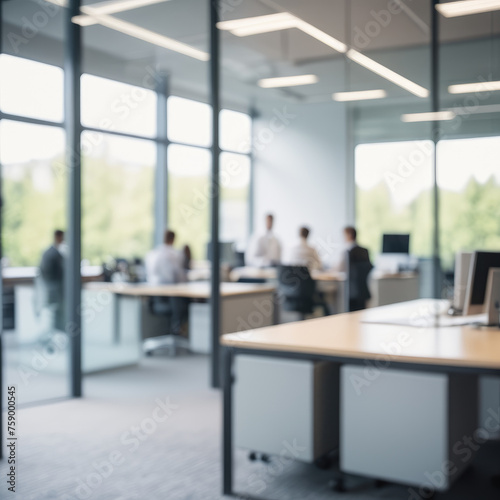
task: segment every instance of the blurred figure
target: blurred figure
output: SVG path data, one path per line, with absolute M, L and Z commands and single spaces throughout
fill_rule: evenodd
M 289 265 L 296 266 L 307 266 L 310 272 L 316 270 L 322 270 L 322 264 L 318 253 L 315 248 L 308 244 L 307 240 L 310 233 L 310 230 L 306 227 L 301 227 L 299 230 L 299 243 L 295 246 L 291 248 L 288 260 Z
M 184 258 L 182 253 L 175 249 L 173 245 L 175 240 L 175 232 L 166 229 L 164 237 L 164 243 L 160 245 L 150 252 L 146 257 L 146 267 L 147 281 L 152 284 L 170 284 L 186 282 L 186 275 L 184 267 Z
M 185 271 L 187 271 L 191 269 L 191 265 L 192 257 L 191 251 L 189 245 L 184 245 L 182 252 L 183 254 L 183 267 Z
M 184 267 L 184 257 L 183 253 L 175 249 L 173 245 L 175 240 L 175 232 L 166 229 L 163 243 L 149 253 L 146 257 L 146 272 L 148 284 L 161 285 L 182 283 L 187 281 L 186 271 Z M 178 335 L 181 333 L 183 324 L 187 321 L 189 299 L 178 297 L 152 297 L 152 307 L 156 314 L 170 314 L 171 310 L 171 325 L 173 334 Z
M 370 260 L 369 253 L 367 249 L 358 245 L 357 240 L 357 231 L 353 226 L 344 227 L 344 235 L 346 246 L 346 251 L 338 270 L 343 271 L 348 273 L 349 287 L 349 311 L 355 311 L 365 309 L 367 301 L 371 298 L 367 282 L 369 273 L 373 267 Z
M 54 317 L 53 326 L 59 330 L 64 330 L 64 312 L 63 307 L 64 285 L 64 259 L 63 255 L 64 233 L 62 230 L 54 230 L 53 244 L 43 253 L 40 264 L 40 276 L 42 291 L 41 308 L 49 307 L 54 313 Z
M 266 232 L 262 235 L 254 235 L 251 240 L 245 256 L 245 264 L 249 266 L 264 267 L 278 265 L 281 261 L 281 244 L 272 231 L 274 221 L 274 217 L 272 214 L 268 214 L 265 221 L 266 227 Z

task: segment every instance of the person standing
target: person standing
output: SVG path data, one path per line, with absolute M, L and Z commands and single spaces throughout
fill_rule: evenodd
M 43 288 L 43 293 L 42 308 L 49 307 L 55 314 L 53 325 L 57 330 L 64 330 L 64 309 L 63 305 L 64 287 L 64 259 L 62 250 L 64 239 L 64 232 L 58 229 L 54 231 L 53 244 L 47 249 L 43 253 L 40 264 L 40 277 Z
M 280 242 L 273 232 L 274 218 L 273 214 L 267 214 L 265 219 L 266 231 L 263 235 L 254 235 L 251 240 L 245 256 L 245 265 L 249 266 L 262 267 L 273 266 L 278 265 L 281 261 L 281 255 L 282 251 Z

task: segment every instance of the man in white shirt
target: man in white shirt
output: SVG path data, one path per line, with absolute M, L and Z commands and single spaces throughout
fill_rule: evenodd
M 152 284 L 171 284 L 185 282 L 187 281 L 186 275 L 183 264 L 183 257 L 181 253 L 173 247 L 175 239 L 175 232 L 167 230 L 164 237 L 164 242 L 149 253 L 146 258 L 146 265 L 147 281 Z
M 256 235 L 252 238 L 245 256 L 245 264 L 249 266 L 263 267 L 276 265 L 281 262 L 281 244 L 272 231 L 274 220 L 273 214 L 268 214 L 266 217 L 266 233 L 259 236 Z
M 304 266 L 308 267 L 309 271 L 320 270 L 322 269 L 322 264 L 318 253 L 315 248 L 308 244 L 307 239 L 311 231 L 306 227 L 301 227 L 299 231 L 300 240 L 298 244 L 291 248 L 288 259 L 288 264 L 294 266 Z

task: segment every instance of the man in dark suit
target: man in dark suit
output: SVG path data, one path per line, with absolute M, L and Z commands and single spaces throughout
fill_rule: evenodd
M 40 265 L 40 275 L 44 289 L 44 306 L 52 306 L 55 311 L 55 328 L 64 330 L 63 317 L 63 298 L 64 276 L 64 258 L 61 252 L 61 247 L 64 240 L 64 232 L 58 229 L 54 233 L 54 243 L 43 253 Z
M 344 235 L 347 247 L 345 260 L 344 269 L 348 274 L 349 300 L 349 311 L 358 311 L 366 308 L 366 302 L 370 299 L 371 295 L 368 286 L 368 274 L 373 269 L 367 249 L 357 244 L 357 231 L 353 226 L 344 227 Z

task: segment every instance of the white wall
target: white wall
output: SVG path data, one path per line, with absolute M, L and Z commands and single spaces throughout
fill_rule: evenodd
M 261 114 L 255 121 L 254 138 L 255 155 L 254 172 L 254 224 L 257 231 L 263 230 L 263 220 L 266 213 L 271 212 L 275 214 L 275 231 L 285 248 L 296 243 L 299 225 L 308 225 L 311 229 L 311 242 L 329 249 L 319 252 L 330 260 L 337 249 L 331 247 L 341 243 L 341 228 L 348 222 L 348 188 L 347 155 L 346 107 L 342 104 L 332 102 L 325 104 L 278 104 L 258 107 Z

